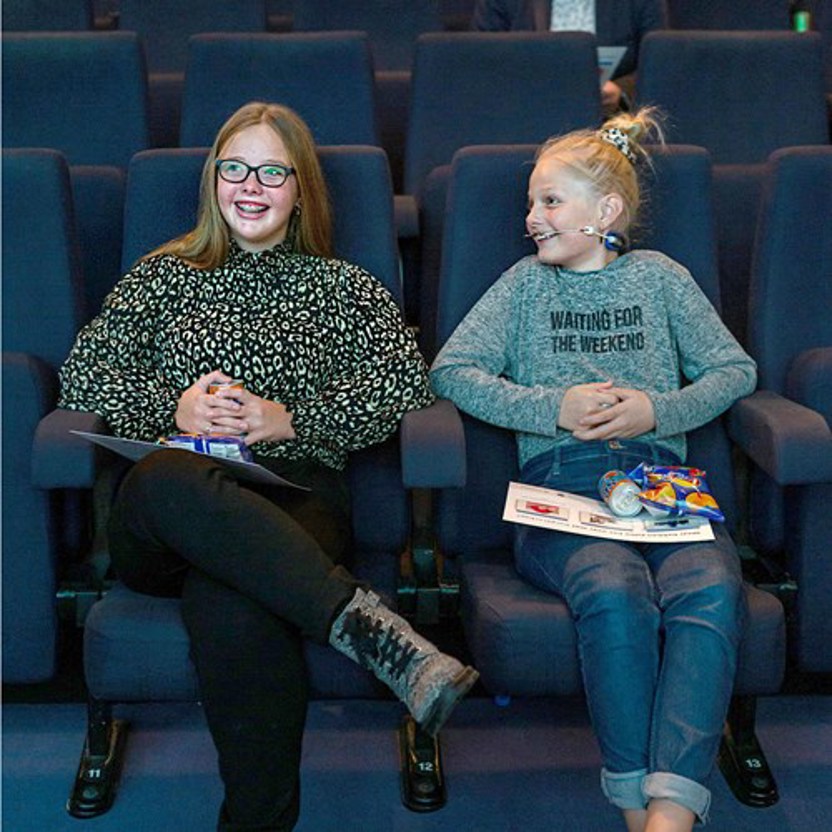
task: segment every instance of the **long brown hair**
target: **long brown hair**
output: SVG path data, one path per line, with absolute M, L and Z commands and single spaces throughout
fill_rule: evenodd
M 159 254 L 174 254 L 198 268 L 213 269 L 221 265 L 227 256 L 230 236 L 228 227 L 219 209 L 216 190 L 216 161 L 230 141 L 242 130 L 261 123 L 270 126 L 284 143 L 289 156 L 288 163 L 294 168 L 301 210 L 294 213 L 285 239 L 295 252 L 328 257 L 332 256 L 332 224 L 330 203 L 314 140 L 308 127 L 298 114 L 284 105 L 261 102 L 250 102 L 237 110 L 221 127 L 214 141 L 202 170 L 197 224 L 191 231 L 164 244 L 141 259 Z

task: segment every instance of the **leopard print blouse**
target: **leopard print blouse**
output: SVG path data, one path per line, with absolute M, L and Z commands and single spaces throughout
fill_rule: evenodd
M 202 375 L 216 369 L 241 380 L 256 396 L 284 403 L 293 415 L 294 441 L 256 443 L 251 449 L 258 455 L 286 460 L 309 459 L 343 470 L 348 453 L 389 437 L 406 411 L 423 407 L 433 402 L 424 361 L 391 296 L 368 272 L 344 261 L 297 254 L 280 245 L 258 253 L 245 252 L 232 242 L 225 264 L 214 270 L 197 270 L 173 255 L 156 255 L 139 263 L 114 287 L 98 317 L 82 329 L 61 372 L 60 407 L 99 413 L 117 436 L 151 441 L 178 431 L 173 417 L 181 394 Z

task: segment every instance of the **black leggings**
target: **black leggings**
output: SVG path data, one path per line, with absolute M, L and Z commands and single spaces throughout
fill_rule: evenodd
M 298 817 L 300 753 L 308 699 L 307 677 L 302 648 L 303 637 L 325 644 L 333 618 L 354 593 L 358 584 L 339 563 L 350 548 L 349 498 L 343 474 L 311 463 L 285 463 L 276 471 L 292 481 L 312 486 L 309 492 L 288 488 L 242 484 L 219 463 L 193 452 L 168 450 L 151 454 L 131 468 L 119 490 L 110 519 L 110 551 L 117 576 L 131 589 L 152 595 L 182 597 L 182 615 L 188 630 L 207 720 L 217 751 L 226 794 L 218 828 L 224 832 L 282 832 L 293 828 Z

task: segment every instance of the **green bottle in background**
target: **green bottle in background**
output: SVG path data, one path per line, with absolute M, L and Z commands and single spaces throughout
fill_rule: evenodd
M 796 32 L 801 33 L 810 31 L 812 28 L 812 14 L 810 4 L 807 0 L 792 0 L 789 9 L 791 29 Z

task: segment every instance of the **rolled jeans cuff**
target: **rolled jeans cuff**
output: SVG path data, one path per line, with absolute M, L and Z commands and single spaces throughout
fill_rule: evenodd
M 604 794 L 611 803 L 621 809 L 644 809 L 647 801 L 643 793 L 642 785 L 644 778 L 647 774 L 647 768 L 628 772 L 610 772 L 605 768 L 601 769 L 601 787 Z
M 667 772 L 654 772 L 643 778 L 642 789 L 646 804 L 650 799 L 667 799 L 688 809 L 694 813 L 701 824 L 707 824 L 711 799 L 711 794 L 709 790 L 697 782 L 679 775 Z

